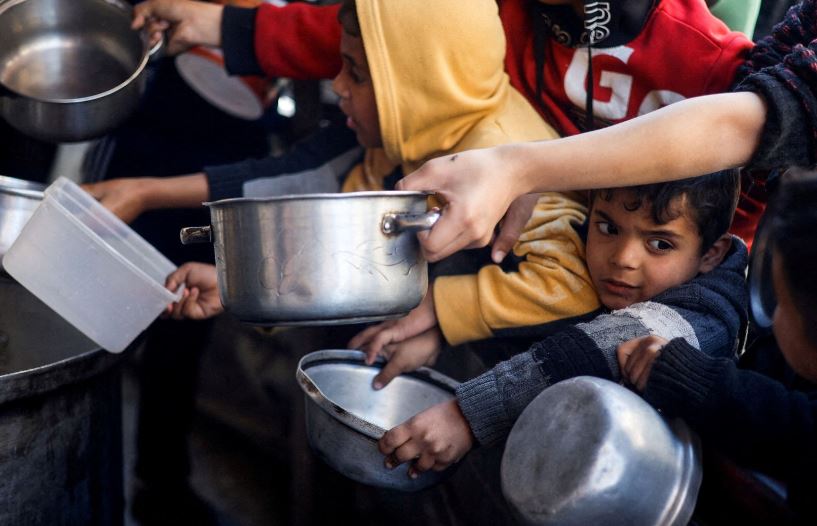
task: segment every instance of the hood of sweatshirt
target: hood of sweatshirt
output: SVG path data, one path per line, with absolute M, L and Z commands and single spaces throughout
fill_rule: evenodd
M 385 155 L 393 164 L 402 164 L 405 173 L 416 168 L 425 160 L 452 152 L 512 142 L 553 138 L 558 136 L 511 85 L 504 69 L 505 39 L 495 0 L 356 0 L 356 8 L 375 92 Z

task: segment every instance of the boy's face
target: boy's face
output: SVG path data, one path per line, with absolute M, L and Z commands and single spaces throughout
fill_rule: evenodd
M 586 249 L 588 266 L 593 283 L 602 304 L 611 310 L 620 309 L 652 298 L 666 290 L 690 280 L 700 272 L 708 272 L 719 264 L 729 247 L 728 237 L 724 236 L 703 256 L 700 251 L 702 241 L 696 226 L 690 218 L 683 198 L 679 197 L 671 202 L 672 212 L 683 211 L 678 217 L 664 224 L 657 224 L 653 221 L 650 202 L 643 202 L 637 210 L 627 211 L 626 205 L 633 202 L 633 194 L 624 190 L 617 190 L 608 201 L 598 194 L 593 201 Z
M 347 126 L 356 132 L 358 143 L 367 148 L 382 147 L 382 140 L 374 90 L 362 39 L 351 35 L 343 31 L 341 37 L 341 44 L 340 48 L 343 65 L 340 72 L 333 81 L 332 86 L 340 98 L 339 107 L 347 116 Z
M 811 342 L 805 328 L 805 321 L 803 315 L 797 307 L 792 297 L 779 254 L 777 252 L 773 260 L 773 276 L 774 286 L 777 303 L 773 318 L 773 331 L 779 347 L 787 361 L 798 374 L 811 381 L 817 381 L 817 342 Z

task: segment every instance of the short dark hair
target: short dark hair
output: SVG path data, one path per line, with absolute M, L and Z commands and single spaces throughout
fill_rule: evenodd
M 738 200 L 740 180 L 738 169 L 729 169 L 701 176 L 667 182 L 627 187 L 618 187 L 592 191 L 590 198 L 591 208 L 594 199 L 599 198 L 610 201 L 616 192 L 627 192 L 633 199 L 625 204 L 627 211 L 635 211 L 645 205 L 649 206 L 653 221 L 657 224 L 664 224 L 675 219 L 688 210 L 702 240 L 701 253 L 706 252 L 730 227 Z M 685 197 L 685 206 L 682 210 L 672 205 L 675 199 Z
M 358 17 L 356 11 L 356 5 L 355 0 L 344 0 L 339 10 L 337 17 L 338 21 L 341 25 L 344 31 L 350 35 L 356 37 L 361 37 L 361 31 Z
M 785 274 L 784 279 L 794 302 L 806 320 L 805 328 L 811 342 L 817 343 L 817 286 L 817 273 L 813 270 L 817 259 L 817 172 L 793 169 L 783 176 L 768 208 L 765 220 L 770 222 L 769 238 L 777 256 L 781 258 L 782 268 Z

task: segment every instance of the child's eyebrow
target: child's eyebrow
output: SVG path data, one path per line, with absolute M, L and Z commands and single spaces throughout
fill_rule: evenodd
M 343 53 L 342 52 L 342 57 L 349 62 L 351 66 L 357 68 L 358 66 L 354 59 L 351 55 Z
M 604 220 L 611 223 L 615 223 L 615 222 L 609 215 L 602 211 L 594 208 L 593 213 L 594 213 L 598 215 Z
M 641 233 L 642 235 L 663 237 L 677 239 L 683 237 L 676 232 L 669 230 L 655 229 L 657 230 L 643 230 Z

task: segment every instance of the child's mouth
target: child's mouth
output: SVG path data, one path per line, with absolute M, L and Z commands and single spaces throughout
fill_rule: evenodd
M 607 291 L 614 295 L 621 296 L 625 296 L 631 294 L 638 287 L 623 282 L 611 279 L 603 279 L 602 282 Z

